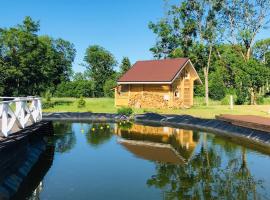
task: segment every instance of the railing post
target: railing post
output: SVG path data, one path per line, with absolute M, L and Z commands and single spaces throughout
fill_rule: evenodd
M 15 105 L 16 105 L 15 113 L 15 117 L 17 118 L 19 128 L 25 128 L 26 123 L 24 119 L 25 119 L 25 106 L 26 102 L 24 100 L 20 100 L 20 98 L 18 98 L 14 99 L 19 101 L 16 101 Z
M 8 103 L 3 103 L 2 106 L 2 133 L 3 133 L 5 137 L 7 137 L 9 132 L 8 127 L 8 105 L 9 107 Z

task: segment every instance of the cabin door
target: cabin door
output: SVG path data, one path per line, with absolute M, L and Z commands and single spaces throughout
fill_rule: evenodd
M 184 96 L 183 103 L 184 101 L 184 106 L 190 107 L 191 105 L 191 99 L 192 101 L 191 94 L 192 94 L 191 91 L 192 88 L 191 87 L 190 80 L 188 79 L 184 79 Z

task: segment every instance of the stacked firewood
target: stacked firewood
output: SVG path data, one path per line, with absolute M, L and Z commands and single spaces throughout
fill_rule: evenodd
M 143 94 L 141 93 L 132 94 L 129 99 L 129 106 L 139 108 L 168 108 L 169 106 L 169 101 L 164 99 L 164 95 L 149 93 L 151 92 L 144 92 Z

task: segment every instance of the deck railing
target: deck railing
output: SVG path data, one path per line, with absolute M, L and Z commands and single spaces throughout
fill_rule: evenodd
M 42 120 L 42 112 L 41 99 L 38 97 L 0 97 L 0 133 L 2 133 L 6 138 L 15 128 L 23 129 L 27 126 L 31 125 Z

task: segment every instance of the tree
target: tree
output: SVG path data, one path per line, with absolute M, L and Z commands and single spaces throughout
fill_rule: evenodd
M 128 71 L 131 67 L 131 65 L 130 61 L 128 57 L 123 57 L 122 62 L 121 60 L 120 71 L 120 75 L 122 75 Z
M 263 39 L 255 42 L 257 43 L 254 44 L 253 53 L 254 57 L 259 60 L 264 64 L 267 64 L 268 62 L 267 58 L 267 54 L 269 54 L 270 52 L 270 38 L 266 38 L 268 39 Z
M 222 8 L 222 1 L 208 0 L 191 0 L 187 1 L 183 1 L 179 6 L 174 5 L 169 12 L 167 18 L 161 20 L 156 24 L 150 22 L 149 27 L 158 36 L 158 40 L 154 48 L 149 49 L 154 53 L 154 56 L 158 58 L 165 57 L 177 57 L 174 55 L 181 56 L 193 57 L 204 62 L 195 62 L 203 71 L 205 82 L 205 97 L 206 105 L 208 105 L 208 98 L 209 94 L 208 87 L 208 79 L 214 44 L 215 46 L 217 35 L 217 17 Z
M 26 95 L 38 95 L 48 89 L 55 88 L 61 81 L 69 79 L 71 72 L 72 63 L 75 56 L 75 50 L 73 44 L 61 39 L 56 40 L 47 36 L 38 36 L 37 32 L 39 29 L 39 22 L 33 21 L 30 17 L 26 17 L 21 25 L 17 25 L 16 27 L 0 29 L 0 69 L 1 73 L 0 78 L 0 85 L 3 86 L 3 95 L 9 96 Z
M 108 51 L 102 47 L 97 45 L 92 45 L 94 46 L 89 46 L 86 50 L 84 60 L 87 64 L 87 70 L 89 70 L 90 77 L 91 79 L 94 83 L 95 92 L 95 96 L 99 97 L 104 95 L 104 91 L 103 88 L 106 81 L 107 80 L 111 78 L 114 73 L 114 67 L 117 63 L 113 55 Z
M 226 36 L 223 38 L 226 38 L 240 54 L 245 61 L 247 61 L 251 58 L 252 48 L 254 44 L 256 36 L 262 29 L 267 28 L 266 26 L 268 23 L 267 18 L 269 15 L 270 9 L 269 11 L 270 1 L 268 0 L 226 0 L 225 5 L 223 9 L 223 15 L 222 19 L 223 29 Z
M 111 78 L 107 80 L 106 81 L 104 84 L 103 88 L 104 92 L 104 96 L 109 97 L 114 97 L 114 89 L 117 85 L 117 79 L 119 75 L 116 73 L 114 74 L 113 74 Z

